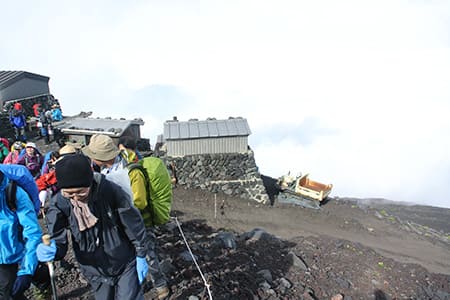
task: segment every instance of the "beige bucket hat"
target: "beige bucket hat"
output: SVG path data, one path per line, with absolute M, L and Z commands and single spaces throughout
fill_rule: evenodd
M 71 145 L 67 145 L 63 146 L 59 151 L 59 154 L 62 155 L 75 154 L 77 152 L 75 147 Z
M 82 152 L 87 156 L 93 159 L 101 161 L 108 161 L 115 158 L 120 152 L 120 151 L 113 141 L 109 136 L 101 134 L 96 134 L 91 137 L 89 144 L 83 148 L 82 147 Z

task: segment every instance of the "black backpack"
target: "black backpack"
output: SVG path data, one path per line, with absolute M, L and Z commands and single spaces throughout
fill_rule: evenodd
M 14 212 L 17 210 L 16 197 L 17 187 L 18 183 L 14 180 L 10 180 L 5 189 L 6 201 L 6 203 L 9 209 Z M 31 200 L 31 198 L 27 191 L 24 188 L 24 190 L 29 196 Z
M 15 212 L 17 208 L 16 201 L 17 182 L 13 180 L 10 180 L 5 189 L 6 203 L 8 207 L 11 211 Z

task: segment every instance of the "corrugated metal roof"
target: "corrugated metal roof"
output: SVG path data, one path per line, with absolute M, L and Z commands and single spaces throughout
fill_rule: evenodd
M 61 128 L 62 132 L 69 134 L 92 134 L 99 133 L 112 136 L 120 136 L 131 124 L 143 125 L 144 123 L 141 119 L 130 120 L 120 119 L 98 118 L 75 118 L 68 120 L 57 127 Z
M 23 74 L 25 72 L 21 71 L 0 71 L 0 87 L 2 87 L 15 78 Z
M 13 83 L 17 80 L 22 77 L 27 77 L 39 79 L 48 81 L 49 77 L 37 74 L 24 71 L 0 71 L 0 89 L 2 89 L 8 86 Z
M 223 120 L 219 120 L 211 119 L 199 121 L 198 120 L 182 121 L 166 121 L 164 124 L 164 139 L 168 140 L 179 139 L 190 139 L 212 137 L 241 136 L 247 136 L 251 134 L 250 128 L 246 119 L 238 117 L 239 118 L 231 118 Z

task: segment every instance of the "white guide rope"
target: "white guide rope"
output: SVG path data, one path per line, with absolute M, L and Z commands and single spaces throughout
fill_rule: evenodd
M 207 281 L 198 264 L 191 250 L 183 232 L 180 224 L 177 218 L 178 217 L 172 217 L 176 222 L 178 228 L 186 246 L 197 268 L 203 280 L 204 284 L 207 289 L 209 295 L 209 299 L 211 300 L 213 299 L 212 296 L 210 288 L 210 285 Z

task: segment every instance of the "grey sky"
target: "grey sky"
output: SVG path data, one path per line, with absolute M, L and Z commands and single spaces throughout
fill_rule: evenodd
M 162 130 L 162 122 L 177 115 L 180 119 L 239 116 L 247 118 L 253 133 L 250 142 L 262 173 L 276 177 L 288 172 L 309 172 L 313 179 L 334 184 L 333 196 L 380 197 L 450 207 L 450 141 L 447 137 L 450 131 L 450 1 L 274 1 L 212 1 L 32 1 L 3 3 L 0 21 L 0 64 L 2 70 L 24 70 L 51 76 L 50 87 L 53 94 L 61 100 L 65 113 L 93 110 L 98 116 L 143 117 L 146 122 L 144 133 L 153 140 Z

